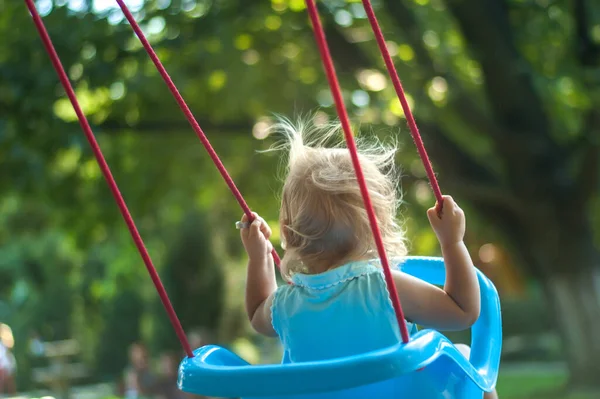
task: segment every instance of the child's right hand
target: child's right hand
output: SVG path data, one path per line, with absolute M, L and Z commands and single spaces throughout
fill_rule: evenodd
M 442 247 L 456 244 L 462 242 L 465 234 L 466 226 L 465 216 L 463 211 L 450 196 L 443 196 L 444 201 L 441 215 L 438 215 L 436 207 L 430 208 L 427 213 L 430 223 Z
M 271 230 L 267 223 L 259 216 L 253 212 L 252 214 L 254 218 L 253 222 L 251 223 L 249 227 L 241 229 L 241 238 L 249 258 L 253 260 L 262 260 L 269 256 L 273 248 L 273 247 L 269 240 L 271 234 Z M 241 220 L 243 224 L 248 222 L 248 217 L 244 214 Z

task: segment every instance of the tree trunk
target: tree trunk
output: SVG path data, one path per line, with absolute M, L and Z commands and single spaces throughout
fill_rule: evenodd
M 544 282 L 545 287 L 552 304 L 551 308 L 557 324 L 557 329 L 562 338 L 564 354 L 569 366 L 571 387 L 579 389 L 584 388 L 600 388 L 600 291 L 598 285 L 598 279 L 600 275 L 598 268 L 590 267 L 572 273 L 550 276 Z M 594 258 L 589 261 L 594 262 Z
M 594 244 L 592 227 L 585 206 L 580 206 L 575 202 L 561 202 L 559 198 L 554 198 L 554 203 L 547 201 L 537 201 L 537 206 L 528 208 L 528 220 L 522 231 L 521 239 L 514 237 L 520 246 L 519 252 L 523 255 L 530 269 L 543 285 L 557 330 L 560 335 L 565 359 L 568 363 L 570 374 L 570 388 L 577 390 L 591 388 L 600 389 L 600 324 L 600 288 L 598 283 L 600 275 L 600 254 Z

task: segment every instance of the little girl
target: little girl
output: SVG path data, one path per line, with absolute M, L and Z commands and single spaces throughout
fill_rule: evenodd
M 266 336 L 279 336 L 287 356 L 291 362 L 313 361 L 353 355 L 394 345 L 400 341 L 400 333 L 384 278 L 368 218 L 348 150 L 343 145 L 325 146 L 340 133 L 337 129 L 320 129 L 300 124 L 296 128 L 286 121 L 276 125 L 285 135 L 289 157 L 281 204 L 280 223 L 282 246 L 286 251 L 281 263 L 282 276 L 293 283 L 277 288 L 270 241 L 271 230 L 262 218 L 254 214 L 255 219 L 249 226 L 246 215 L 238 225 L 241 229 L 241 239 L 249 257 L 246 290 L 246 309 L 253 328 Z M 439 217 L 434 207 L 426 212 L 442 249 L 446 267 L 446 281 L 444 290 L 397 270 L 392 271 L 396 287 L 412 334 L 416 324 L 439 330 L 460 330 L 468 328 L 478 319 L 480 310 L 480 295 L 478 281 L 472 261 L 463 240 L 465 229 L 465 215 L 451 197 L 444 197 L 443 210 Z M 369 145 L 359 140 L 360 160 L 388 256 L 395 265 L 407 254 L 404 233 L 396 218 L 399 202 L 397 197 L 394 163 L 396 148 L 385 148 L 380 142 Z M 468 357 L 469 348 L 462 344 L 459 349 Z M 491 393 L 486 398 L 495 398 L 497 394 Z

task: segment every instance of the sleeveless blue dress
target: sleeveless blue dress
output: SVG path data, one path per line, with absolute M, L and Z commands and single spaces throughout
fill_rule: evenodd
M 284 361 L 301 362 L 322 360 L 348 356 L 379 349 L 397 344 L 401 339 L 400 333 L 379 260 L 352 262 L 320 274 L 310 275 L 298 273 L 292 276 L 293 285 L 279 286 L 274 296 L 272 308 L 272 324 L 280 339 L 284 349 Z M 416 325 L 409 323 L 408 327 L 411 334 L 416 333 Z

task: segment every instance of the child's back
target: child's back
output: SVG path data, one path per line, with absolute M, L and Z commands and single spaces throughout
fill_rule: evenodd
M 272 308 L 272 320 L 273 326 L 281 340 L 290 361 L 295 362 L 319 360 L 347 356 L 391 346 L 399 342 L 400 336 L 392 305 L 378 261 L 363 261 L 350 263 L 320 274 L 310 275 L 297 273 L 292 276 L 292 285 L 280 287 L 274 296 Z

